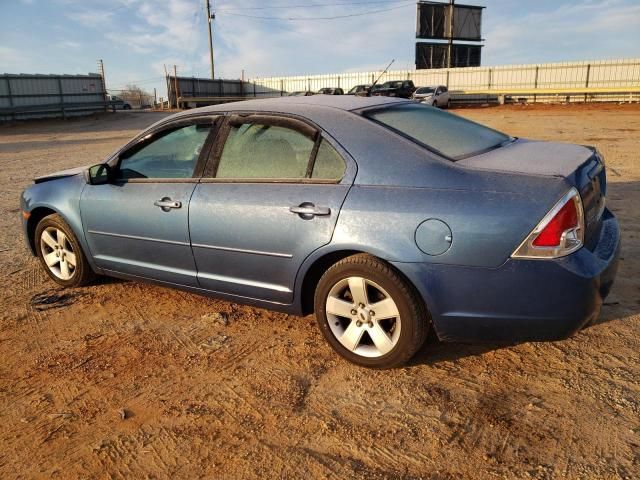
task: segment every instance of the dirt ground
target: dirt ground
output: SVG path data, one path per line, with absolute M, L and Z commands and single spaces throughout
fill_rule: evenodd
M 565 341 L 511 346 L 442 344 L 432 337 L 409 367 L 390 371 L 371 371 L 340 360 L 322 339 L 312 317 L 298 318 L 138 283 L 104 280 L 84 289 L 60 290 L 47 277 L 23 245 L 18 197 L 34 176 L 74 166 L 95 163 L 163 114 L 119 113 L 86 119 L 24 123 L 0 127 L 0 277 L 3 287 L 0 297 L 0 478 L 423 478 L 427 479 L 490 478 L 640 478 L 640 161 L 640 110 L 639 106 L 586 106 L 504 107 L 455 110 L 460 114 L 518 136 L 596 145 L 605 155 L 609 176 L 608 204 L 621 221 L 623 236 L 622 262 L 616 284 L 602 311 L 600 322 Z

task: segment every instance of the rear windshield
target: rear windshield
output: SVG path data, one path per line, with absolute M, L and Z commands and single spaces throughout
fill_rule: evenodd
M 381 124 L 452 160 L 458 160 L 496 148 L 511 140 L 510 136 L 450 113 L 444 112 L 436 108 L 416 103 L 409 103 L 384 108 L 365 111 L 364 116 Z

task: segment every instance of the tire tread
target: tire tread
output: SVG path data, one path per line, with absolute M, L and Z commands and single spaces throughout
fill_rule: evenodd
M 408 301 L 408 305 L 411 311 L 411 316 L 417 321 L 413 321 L 414 334 L 409 345 L 400 351 L 390 360 L 383 365 L 365 365 L 376 368 L 394 368 L 404 364 L 417 353 L 426 340 L 430 323 L 430 317 L 422 299 L 411 283 L 406 279 L 392 266 L 380 259 L 369 254 L 361 253 L 344 258 L 333 265 L 321 276 L 318 287 L 328 278 L 340 270 L 353 266 L 363 266 L 374 270 L 383 275 L 397 287 Z M 317 313 L 320 299 L 318 298 L 319 290 L 317 287 L 314 302 Z M 318 322 L 326 320 L 318 318 Z

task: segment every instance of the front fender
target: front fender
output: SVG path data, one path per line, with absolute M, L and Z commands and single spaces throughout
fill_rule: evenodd
M 47 209 L 59 214 L 70 227 L 78 240 L 89 263 L 94 271 L 99 272 L 90 255 L 82 224 L 80 205 L 80 199 L 86 184 L 83 175 L 74 175 L 31 185 L 23 191 L 21 198 L 21 208 L 23 212 L 28 212 L 33 216 L 40 209 Z M 30 233 L 29 220 L 23 219 L 23 230 L 28 244 L 34 253 L 29 237 Z

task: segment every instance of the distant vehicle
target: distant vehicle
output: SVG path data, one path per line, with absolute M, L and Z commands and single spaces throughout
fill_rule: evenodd
M 616 274 L 620 249 L 620 226 L 606 206 L 606 164 L 594 147 L 518 139 L 438 109 L 403 99 L 318 95 L 311 98 L 277 98 L 228 103 L 183 112 L 160 120 L 95 166 L 62 171 L 38 178 L 21 195 L 21 215 L 28 246 L 52 280 L 69 289 L 89 283 L 95 274 L 140 280 L 298 315 L 314 313 L 322 334 L 339 354 L 362 366 L 385 368 L 402 365 L 420 349 L 431 327 L 440 340 L 466 342 L 535 341 L 565 338 L 596 319 Z M 288 322 L 302 321 L 284 316 L 275 335 L 282 334 Z
M 383 85 L 381 84 L 375 84 L 374 86 L 373 84 L 369 90 L 369 94 L 370 96 L 377 92 L 383 88 Z
M 130 110 L 132 107 L 130 103 L 114 95 L 107 95 L 107 99 L 115 109 L 117 109 Z
M 362 85 L 357 85 L 350 89 L 347 93 L 347 95 L 369 96 L 370 92 L 371 86 L 370 84 L 360 84 Z
M 343 89 L 341 88 L 322 88 L 316 93 L 320 94 L 329 95 L 343 95 L 344 93 Z
M 438 86 L 430 86 L 417 88 L 412 97 L 412 99 L 420 101 L 422 103 L 433 106 L 444 108 L 449 108 L 450 104 L 450 95 L 447 87 L 440 85 Z
M 372 92 L 372 95 L 380 96 L 384 96 L 404 98 L 410 99 L 416 89 L 411 80 L 406 80 L 402 81 L 389 81 L 384 83 L 379 90 Z
M 308 91 L 293 91 L 295 92 L 288 93 L 287 97 L 288 96 L 310 96 L 314 95 L 314 92 Z

